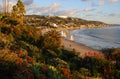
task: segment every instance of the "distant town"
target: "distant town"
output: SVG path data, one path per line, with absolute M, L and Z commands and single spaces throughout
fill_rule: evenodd
M 103 27 L 108 26 L 111 24 L 102 23 L 104 22 L 94 21 L 90 21 L 78 18 L 69 17 L 65 16 L 47 16 L 33 15 L 26 15 L 24 20 L 25 24 L 29 26 L 33 26 L 41 28 L 47 28 L 45 27 L 55 28 L 59 27 L 68 28 L 77 28 L 75 27 L 80 28 L 92 28 Z

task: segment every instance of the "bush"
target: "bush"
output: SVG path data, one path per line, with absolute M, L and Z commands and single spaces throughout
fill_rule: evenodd
M 112 77 L 115 79 L 120 79 L 120 70 L 114 70 L 113 73 L 114 74 L 109 76 Z
M 14 42 L 14 38 L 13 38 L 12 34 L 7 35 L 3 36 L 2 35 L 1 42 L 2 43 L 3 43 L 5 48 L 10 48 L 13 42 Z
M 71 79 L 86 79 L 84 78 L 83 78 L 80 72 L 76 71 L 75 70 L 71 76 Z
M 53 48 L 57 48 L 60 47 L 61 42 L 60 35 L 54 30 L 47 32 L 43 37 L 42 48 L 51 48 L 49 49 Z
M 107 59 L 109 59 L 113 60 L 120 61 L 119 57 L 120 59 L 120 48 L 112 48 L 110 49 L 103 49 L 101 50 L 105 55 Z
M 85 76 L 90 76 L 90 73 L 88 69 L 84 68 L 80 68 L 80 73 Z
M 19 41 L 18 43 L 20 48 L 22 48 L 28 51 L 26 52 L 29 52 L 29 56 L 33 56 L 35 53 L 39 52 L 39 49 L 34 45 L 28 43 L 24 41 Z
M 11 52 L 9 50 L 2 50 L 0 51 L 0 76 L 2 79 L 6 79 L 7 78 L 7 79 L 12 79 L 13 75 L 15 72 L 17 68 L 17 64 L 16 64 L 16 61 L 18 58 L 17 54 L 14 53 L 13 52 Z M 8 76 L 6 77 L 6 76 Z M 8 78 L 7 78 L 8 77 Z
M 13 33 L 14 37 L 18 40 L 21 40 L 27 42 L 31 44 L 36 45 L 37 40 L 39 40 L 41 36 L 41 30 L 37 29 L 33 27 L 23 26 L 16 26 L 14 29 Z
M 2 28 L 1 26 L 1 32 L 8 35 L 9 34 L 12 32 L 11 29 L 12 28 L 8 26 L 7 28 L 7 26 L 3 26 Z

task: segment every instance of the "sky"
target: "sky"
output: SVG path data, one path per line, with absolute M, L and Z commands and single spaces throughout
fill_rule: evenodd
M 31 14 L 42 15 L 61 16 L 65 16 L 81 18 L 83 19 L 96 21 L 100 21 L 111 24 L 120 24 L 120 0 L 21 0 L 24 2 L 26 9 L 26 14 L 33 15 Z M 10 10 L 12 6 L 15 5 L 17 0 L 10 0 L 10 3 L 9 4 L 11 5 Z M 0 10 L 2 10 L 2 3 L 1 1 L 3 0 L 0 0 Z

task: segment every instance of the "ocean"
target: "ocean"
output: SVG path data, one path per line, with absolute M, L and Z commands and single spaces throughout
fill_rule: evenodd
M 120 26 L 110 26 L 112 27 L 97 28 L 88 29 L 84 29 L 74 30 L 70 32 L 73 36 L 74 38 L 74 40 L 75 42 L 85 44 L 85 45 L 93 48 L 96 49 L 111 48 L 120 48 Z

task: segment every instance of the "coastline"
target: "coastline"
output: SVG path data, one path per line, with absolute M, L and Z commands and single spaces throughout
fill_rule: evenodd
M 65 47 L 63 48 L 70 50 L 71 52 L 74 48 L 75 50 L 78 54 L 79 56 L 83 56 L 81 55 L 88 52 L 92 52 L 101 53 L 101 52 L 97 50 L 92 48 L 92 47 L 87 46 L 84 44 L 75 42 L 73 39 L 73 41 L 69 39 L 66 38 L 69 37 L 70 37 L 70 31 L 75 30 L 82 29 L 86 29 L 88 28 L 82 28 L 78 27 L 74 28 L 60 28 L 54 29 L 59 32 L 64 31 L 69 34 L 66 35 L 66 37 L 62 37 L 61 40 L 62 45 L 61 43 L 61 45 Z
M 70 31 L 80 29 L 89 29 L 87 28 L 73 27 L 66 28 L 60 27 L 62 28 L 58 28 L 48 29 L 48 27 L 46 31 L 44 28 L 44 32 L 52 30 L 56 30 L 58 32 L 64 31 L 69 34 L 66 35 L 66 37 L 62 37 L 61 40 L 61 46 L 62 46 L 66 49 L 70 51 L 76 50 L 75 51 L 77 56 L 78 55 L 80 57 L 85 57 L 83 56 L 87 53 L 94 53 L 101 54 L 104 58 L 104 56 L 101 51 L 100 51 L 96 49 L 92 49 L 94 48 L 84 45 L 86 44 L 78 43 L 69 39 L 66 38 L 71 36 L 70 35 L 70 33 L 69 35 Z M 110 26 L 105 26 L 108 27 Z M 102 26 L 101 28 L 103 28 Z M 98 27 L 97 26 L 97 28 L 98 28 Z M 100 27 L 99 26 L 99 28 L 100 28 Z
M 91 52 L 101 53 L 101 52 L 97 50 L 92 48 L 93 47 L 86 46 L 85 44 L 79 43 L 76 42 L 66 38 L 70 36 L 69 32 L 72 30 L 83 29 L 87 29 L 85 28 L 81 28 L 77 27 L 75 28 L 55 28 L 56 31 L 59 32 L 64 31 L 68 33 L 66 37 L 61 37 L 61 46 L 62 46 L 66 49 L 70 51 L 76 50 L 74 51 L 76 51 L 78 56 L 81 56 L 86 53 Z M 54 29 L 47 29 L 47 30 L 42 31 L 44 32 L 49 31 Z
M 94 53 L 93 52 L 97 53 L 101 53 L 101 52 L 90 47 L 85 45 L 86 44 L 78 43 L 77 43 L 73 41 L 66 39 L 62 37 L 61 40 L 61 46 L 62 46 L 66 49 L 70 51 L 71 51 L 75 50 L 77 55 L 81 57 L 82 56 L 86 53 L 90 52 Z

